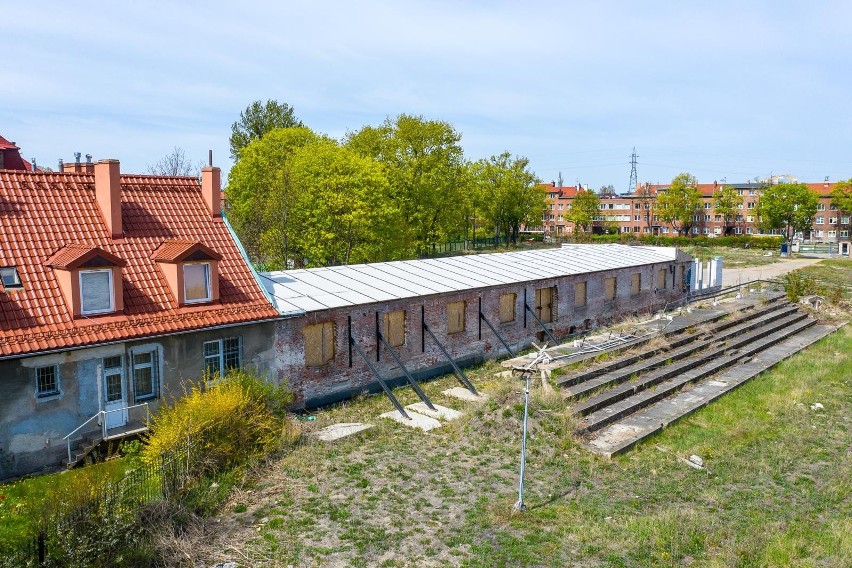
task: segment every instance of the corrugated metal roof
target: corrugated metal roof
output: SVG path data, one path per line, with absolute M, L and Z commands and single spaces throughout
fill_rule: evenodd
M 596 245 L 565 245 L 561 248 L 428 259 L 280 271 L 261 273 L 261 281 L 282 315 L 295 315 L 314 311 L 443 293 L 527 282 L 569 275 L 595 272 L 677 260 L 676 248 L 663 247 L 640 247 L 615 244 Z

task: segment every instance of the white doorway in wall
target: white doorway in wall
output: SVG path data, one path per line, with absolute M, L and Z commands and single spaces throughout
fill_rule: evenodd
M 126 388 L 122 355 L 103 358 L 103 387 L 106 430 L 123 426 L 127 423 L 128 418 Z

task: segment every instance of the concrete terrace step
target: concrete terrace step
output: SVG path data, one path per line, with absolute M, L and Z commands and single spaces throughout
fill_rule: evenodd
M 717 345 L 728 337 L 733 337 L 756 329 L 783 318 L 799 313 L 795 306 L 788 304 L 776 306 L 766 312 L 757 313 L 725 323 L 725 327 L 718 327 L 696 337 L 681 347 L 638 355 L 630 358 L 638 360 L 631 365 L 621 366 L 616 370 L 586 380 L 579 384 L 565 390 L 565 398 L 574 400 L 590 395 L 604 388 L 616 385 L 648 372 L 688 357 L 707 348 Z
M 692 388 L 628 416 L 617 423 L 605 427 L 599 430 L 583 445 L 592 452 L 609 457 L 625 452 L 641 441 L 724 395 L 756 376 L 833 332 L 837 330 L 839 326 L 823 325 L 814 325 L 790 338 L 773 345 L 757 355 L 747 362 L 734 367 L 708 381 L 703 381 Z
M 693 334 L 685 333 L 690 328 L 701 325 L 714 325 L 707 333 L 717 333 L 753 319 L 759 318 L 770 313 L 790 307 L 788 302 L 774 298 L 769 303 L 749 309 L 745 307 L 739 307 L 735 310 L 718 313 L 705 319 L 699 319 L 662 335 L 669 343 L 667 348 L 651 349 L 639 354 L 629 355 L 608 361 L 593 368 L 559 378 L 557 385 L 563 388 L 567 388 L 600 376 L 612 371 L 638 363 L 650 356 L 675 349 L 701 339 L 705 334 Z M 639 338 L 643 341 L 635 341 L 618 351 L 623 351 L 632 347 L 637 347 L 659 336 Z M 740 317 L 728 320 L 724 319 L 737 311 L 746 312 Z
M 713 347 L 689 357 L 681 361 L 670 364 L 640 376 L 637 380 L 623 383 L 612 388 L 594 395 L 583 401 L 573 406 L 573 412 L 585 416 L 666 380 L 706 364 L 706 362 L 732 353 L 740 357 L 756 342 L 766 337 L 780 332 L 792 325 L 807 318 L 806 314 L 800 312 L 796 313 L 761 327 L 754 331 L 718 343 Z
M 662 380 L 650 381 L 636 385 L 634 389 L 626 389 L 622 396 L 613 396 L 609 405 L 602 407 L 586 416 L 580 429 L 581 433 L 596 431 L 654 403 L 676 392 L 686 385 L 714 375 L 742 360 L 749 358 L 779 342 L 787 339 L 816 324 L 815 320 L 804 316 L 798 320 L 779 326 L 776 331 L 758 340 L 750 340 L 747 346 L 733 353 L 719 356 L 708 363 L 695 367 L 682 374 Z M 652 386 L 656 386 L 652 391 L 648 388 Z

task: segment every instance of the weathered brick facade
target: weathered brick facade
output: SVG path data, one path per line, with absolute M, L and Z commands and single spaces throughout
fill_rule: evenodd
M 485 323 L 480 323 L 479 310 L 515 351 L 543 339 L 542 329 L 524 306 L 524 300 L 535 311 L 536 289 L 555 287 L 554 321 L 548 327 L 559 337 L 627 315 L 653 311 L 686 295 L 683 279 L 693 260 L 687 255 L 678 252 L 677 260 L 505 285 L 495 286 L 317 311 L 278 321 L 276 331 L 276 354 L 279 381 L 287 382 L 296 393 L 300 406 L 316 406 L 351 397 L 365 391 L 377 391 L 380 385 L 355 349 L 350 349 L 348 340 L 350 329 L 353 338 L 384 379 L 397 384 L 404 380 L 404 374 L 385 347 L 378 350 L 377 327 L 382 330 L 385 314 L 399 310 L 405 310 L 405 342 L 396 351 L 408 370 L 418 379 L 451 372 L 449 364 L 431 338 L 422 331 L 423 320 L 455 360 L 461 364 L 474 364 L 488 358 L 507 355 L 505 349 Z M 319 366 L 306 366 L 304 327 L 330 321 L 334 323 L 334 354 L 329 362 Z M 458 301 L 465 301 L 464 331 L 448 334 L 447 305 Z M 514 320 L 500 324 L 500 297 L 508 293 L 516 294 Z M 604 280 L 611 277 L 617 277 L 616 298 L 610 301 L 604 299 Z M 586 306 L 578 306 L 574 285 L 586 281 Z M 639 294 L 632 294 L 631 284 L 636 273 L 642 274 Z M 666 289 L 657 288 L 661 269 L 666 271 Z

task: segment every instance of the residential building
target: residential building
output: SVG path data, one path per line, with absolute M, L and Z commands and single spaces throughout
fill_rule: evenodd
M 70 163 L 63 173 L 0 170 L 0 276 L 0 480 L 59 464 L 68 452 L 65 438 L 77 429 L 72 439 L 88 434 L 118 438 L 140 427 L 147 411 L 154 411 L 162 401 L 182 392 L 182 382 L 235 367 L 252 366 L 269 373 L 274 361 L 275 312 L 220 210 L 220 169 L 203 168 L 202 179 L 122 174 L 117 160 L 103 160 L 76 168 Z
M 32 171 L 32 165 L 21 156 L 19 147 L 14 143 L 0 136 L 0 170 L 9 170 Z

